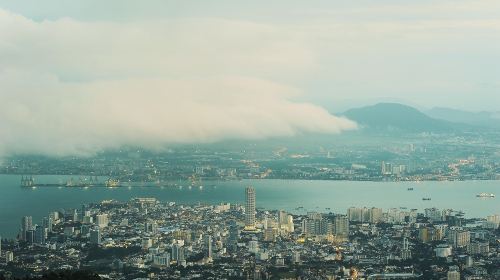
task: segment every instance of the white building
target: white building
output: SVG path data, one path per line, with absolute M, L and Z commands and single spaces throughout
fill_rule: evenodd
M 452 255 L 452 248 L 448 245 L 442 244 L 444 245 L 439 245 L 434 249 L 436 256 L 436 257 L 445 258 L 451 255 Z
M 108 215 L 106 214 L 96 215 L 96 221 L 97 225 L 101 228 L 104 228 L 108 226 L 109 222 Z
M 245 229 L 250 230 L 254 230 L 256 221 L 255 217 L 256 205 L 256 200 L 255 189 L 252 187 L 247 187 L 246 190 L 246 195 L 245 216 Z
M 258 241 L 252 240 L 248 242 L 248 249 L 250 253 L 255 253 L 256 255 L 259 251 L 259 246 Z
M 153 263 L 155 266 L 168 267 L 170 266 L 170 255 L 167 253 L 162 253 L 164 254 L 160 254 L 153 257 Z
M 5 263 L 8 264 L 8 263 L 13 261 L 14 260 L 14 256 L 13 252 L 9 251 L 6 251 L 5 254 Z
M 467 246 L 470 242 L 470 232 L 461 228 L 452 228 L 447 232 L 449 232 L 448 237 L 449 242 L 453 247 L 458 248 Z

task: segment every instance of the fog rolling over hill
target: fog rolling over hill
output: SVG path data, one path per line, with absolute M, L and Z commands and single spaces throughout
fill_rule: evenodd
M 431 117 L 412 107 L 397 103 L 379 103 L 375 105 L 350 109 L 342 114 L 346 117 L 357 122 L 364 131 L 377 131 L 409 132 L 451 132 L 462 131 L 468 129 L 472 129 L 470 125 L 457 123 Z
M 343 116 L 357 123 L 359 129 L 335 135 L 316 133 L 300 133 L 291 137 L 272 137 L 257 141 L 252 140 L 228 141 L 223 141 L 206 145 L 215 149 L 228 148 L 237 149 L 252 146 L 258 149 L 265 149 L 270 147 L 287 146 L 290 150 L 315 149 L 319 145 L 334 145 L 338 146 L 349 145 L 353 146 L 366 145 L 368 141 L 373 144 L 382 141 L 387 141 L 385 137 L 381 138 L 374 137 L 389 135 L 396 138 L 399 136 L 412 135 L 416 133 L 444 133 L 455 134 L 482 132 L 490 132 L 499 121 L 495 120 L 494 113 L 487 112 L 477 113 L 463 111 L 464 117 L 458 118 L 446 112 L 452 112 L 457 113 L 462 111 L 453 109 L 438 109 L 443 114 L 429 114 L 406 104 L 385 102 L 367 106 L 349 109 L 343 113 L 335 113 L 335 115 Z M 489 116 L 481 118 L 482 122 L 473 118 L 466 119 L 470 116 Z M 367 133 L 371 134 L 369 138 L 365 137 Z M 438 112 L 437 108 L 432 112 Z M 486 125 L 489 120 L 490 126 Z

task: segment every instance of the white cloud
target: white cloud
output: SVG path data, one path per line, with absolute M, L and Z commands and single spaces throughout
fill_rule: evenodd
M 227 139 L 258 139 L 312 132 L 337 133 L 356 126 L 352 121 L 333 116 L 319 106 L 293 101 L 301 91 L 277 81 L 295 78 L 315 67 L 315 58 L 305 40 L 277 27 L 246 22 L 209 19 L 168 20 L 117 24 L 106 22 L 80 22 L 70 19 L 36 22 L 0 9 L 0 154 L 25 153 L 39 153 L 53 155 L 88 154 L 107 148 L 113 148 L 125 145 L 138 145 L 154 148 L 171 143 L 186 143 L 209 142 Z

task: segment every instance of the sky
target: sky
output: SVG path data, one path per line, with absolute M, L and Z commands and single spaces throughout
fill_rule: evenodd
M 79 0 L 70 1 L 58 0 L 0 0 L 0 154 L 33 153 L 53 155 L 86 154 L 123 145 L 137 145 L 155 148 L 170 143 L 194 143 L 233 139 L 261 139 L 309 133 L 339 133 L 356 128 L 356 124 L 334 114 L 349 108 L 387 101 L 405 103 L 425 110 L 436 106 L 478 111 L 498 111 L 500 106 L 500 1 L 492 0 L 393 1 L 389 0 L 366 1 L 299 1 L 293 0 L 257 1 Z

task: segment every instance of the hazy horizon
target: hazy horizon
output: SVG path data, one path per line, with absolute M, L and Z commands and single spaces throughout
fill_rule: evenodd
M 408 3 L 387 0 L 372 2 L 319 1 L 315 2 L 287 1 L 236 3 L 232 1 L 202 2 L 150 1 L 146 4 L 133 1 L 0 1 L 0 58 L 2 62 L 0 70 L 0 155 L 27 153 L 57 155 L 86 154 L 127 144 L 153 148 L 170 143 L 201 143 L 232 139 L 263 139 L 311 133 L 335 134 L 355 129 L 357 124 L 331 113 L 380 102 L 398 102 L 424 109 L 443 107 L 472 111 L 498 111 L 500 65 L 494 62 L 500 58 L 500 2 L 487 0 L 427 1 Z

